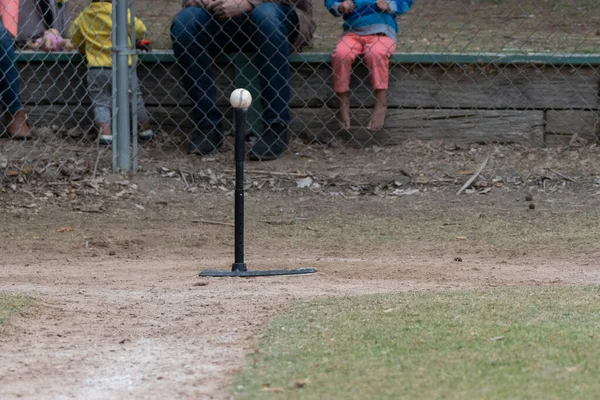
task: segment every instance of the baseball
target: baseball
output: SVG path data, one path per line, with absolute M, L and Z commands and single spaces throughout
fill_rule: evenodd
M 252 102 L 252 97 L 249 91 L 242 88 L 238 88 L 231 93 L 230 100 L 232 107 L 245 109 L 249 108 Z

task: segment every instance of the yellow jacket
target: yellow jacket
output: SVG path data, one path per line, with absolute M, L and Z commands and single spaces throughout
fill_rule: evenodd
M 112 67 L 112 2 L 107 2 L 100 1 L 93 2 L 86 6 L 73 23 L 70 29 L 71 40 L 81 53 L 86 55 L 88 66 L 105 67 Z M 142 21 L 135 17 L 135 31 L 136 39 L 142 39 L 146 33 L 146 27 Z M 128 34 L 130 34 L 130 15 L 128 9 Z M 131 56 L 129 58 L 129 65 L 131 65 L 132 61 Z M 131 48 L 131 41 L 128 40 L 129 48 Z

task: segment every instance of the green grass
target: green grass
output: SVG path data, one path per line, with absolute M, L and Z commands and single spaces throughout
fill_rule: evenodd
M 22 312 L 31 305 L 31 300 L 27 298 L 22 296 L 18 296 L 10 295 L 4 293 L 0 293 L 0 327 L 8 321 L 12 314 L 18 314 Z
M 600 390 L 600 289 L 596 287 L 549 287 L 545 288 L 505 289 L 485 291 L 382 295 L 323 300 L 298 304 L 287 314 L 276 319 L 271 325 L 257 350 L 249 358 L 247 367 L 237 378 L 234 386 L 236 399 L 258 399 L 279 398 L 302 399 L 538 399 L 595 398 Z M 296 387 L 296 382 L 307 378 L 310 382 L 302 387 Z

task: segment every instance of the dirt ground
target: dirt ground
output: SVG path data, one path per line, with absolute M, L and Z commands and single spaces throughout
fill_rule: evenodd
M 239 279 L 198 277 L 202 269 L 229 269 L 233 258 L 233 211 L 231 152 L 207 158 L 164 156 L 150 150 L 141 157 L 142 173 L 130 176 L 108 174 L 99 168 L 94 178 L 90 168 L 81 176 L 64 174 L 54 180 L 6 178 L 0 190 L 0 291 L 31 296 L 38 305 L 25 316 L 14 319 L 0 334 L 0 398 L 52 399 L 157 398 L 229 399 L 232 379 L 259 340 L 270 319 L 295 300 L 387 292 L 467 289 L 506 285 L 599 284 L 600 187 L 596 175 L 600 168 L 600 150 L 596 147 L 532 149 L 509 146 L 471 146 L 462 148 L 446 143 L 410 142 L 400 147 L 359 150 L 309 146 L 296 142 L 290 154 L 275 163 L 247 164 L 246 260 L 251 270 L 314 267 L 319 273 L 303 276 Z M 456 192 L 489 153 L 492 157 L 474 187 L 458 197 Z

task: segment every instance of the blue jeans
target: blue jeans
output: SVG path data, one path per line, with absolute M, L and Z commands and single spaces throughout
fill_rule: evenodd
M 228 19 L 218 19 L 205 9 L 194 7 L 184 8 L 175 16 L 171 28 L 174 54 L 181 69 L 183 82 L 189 96 L 194 104 L 194 116 L 200 129 L 211 129 L 219 126 L 223 116 L 216 103 L 216 89 L 212 69 L 215 57 L 221 54 L 241 51 L 255 54 L 256 66 L 260 72 L 261 94 L 263 109 L 263 120 L 265 124 L 289 123 L 290 78 L 291 74 L 289 60 L 291 44 L 297 32 L 298 18 L 294 10 L 290 6 L 265 3 L 257 6 L 247 14 Z
M 4 26 L 0 22 L 0 98 L 1 104 L 12 116 L 23 108 L 20 101 L 19 94 L 19 74 L 17 69 L 15 60 L 14 43 L 13 39 Z

